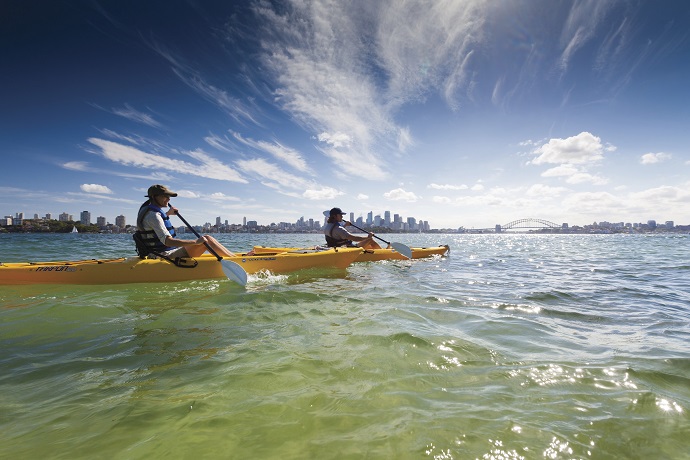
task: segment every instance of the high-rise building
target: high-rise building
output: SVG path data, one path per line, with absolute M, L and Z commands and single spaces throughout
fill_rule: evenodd
M 126 219 L 124 215 L 120 215 L 115 218 L 115 225 L 123 229 L 126 227 Z
M 106 223 L 106 218 L 102 216 L 98 216 L 97 219 L 96 225 L 100 228 L 103 227 L 105 227 L 107 222 Z
M 383 223 L 385 227 L 390 227 L 391 225 L 391 215 L 390 211 L 385 211 L 384 214 L 384 219 Z
M 72 215 L 70 215 L 66 212 L 64 212 L 59 215 L 59 219 L 58 220 L 62 222 L 72 221 L 73 220 Z
M 89 211 L 82 211 L 80 215 L 80 223 L 83 225 L 91 225 L 91 215 Z

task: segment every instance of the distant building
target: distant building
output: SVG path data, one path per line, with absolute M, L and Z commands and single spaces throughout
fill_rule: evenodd
M 126 219 L 124 215 L 120 215 L 115 218 L 115 225 L 120 228 L 123 229 L 126 227 Z
M 73 221 L 72 215 L 69 214 L 65 212 L 64 212 L 60 214 L 58 220 L 62 222 Z
M 82 211 L 80 215 L 80 223 L 83 225 L 91 225 L 91 215 L 89 211 Z
M 97 217 L 97 221 L 96 224 L 99 228 L 106 227 L 107 221 L 106 223 L 106 218 L 102 216 L 98 216 L 100 217 Z

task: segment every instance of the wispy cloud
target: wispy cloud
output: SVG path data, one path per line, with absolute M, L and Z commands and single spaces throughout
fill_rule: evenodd
M 183 57 L 174 53 L 163 44 L 156 41 L 147 43 L 152 49 L 171 64 L 172 70 L 178 78 L 205 99 L 216 106 L 237 122 L 245 126 L 248 123 L 261 126 L 256 117 L 260 114 L 260 110 L 253 100 L 248 98 L 244 99 L 234 96 L 227 91 L 219 87 L 208 82 L 204 77 L 201 72 L 195 69 L 190 65 L 186 63 Z
M 429 188 L 439 190 L 465 190 L 469 188 L 468 186 L 463 184 L 462 185 L 442 184 L 438 184 L 432 183 L 427 186 L 427 188 Z
M 256 141 L 252 139 L 242 137 L 241 133 L 232 132 L 233 137 L 242 144 L 249 147 L 269 154 L 278 160 L 301 172 L 306 173 L 313 174 L 306 161 L 303 155 L 294 149 L 285 146 L 277 142 Z
M 97 138 L 88 138 L 89 142 L 100 149 L 96 152 L 105 158 L 116 163 L 132 167 L 168 171 L 180 174 L 191 175 L 218 180 L 244 183 L 248 182 L 237 171 L 200 150 L 186 152 L 187 156 L 196 161 L 195 163 L 156 154 L 147 153 L 136 148 L 110 141 Z
M 291 196 L 299 196 L 311 200 L 332 199 L 344 193 L 329 186 L 324 186 L 317 183 L 304 177 L 286 173 L 284 169 L 273 163 L 268 162 L 264 159 L 252 159 L 250 160 L 238 160 L 235 164 L 246 174 L 258 177 L 262 184 L 279 192 Z
M 144 124 L 156 128 L 161 128 L 164 126 L 152 117 L 150 114 L 142 112 L 133 108 L 129 104 L 125 104 L 123 108 L 112 108 L 112 113 L 138 123 Z
M 324 1 L 305 4 L 295 2 L 277 12 L 263 4 L 255 9 L 265 27 L 260 35 L 264 52 L 262 62 L 276 85 L 275 91 L 276 103 L 319 141 L 317 148 L 346 174 L 377 180 L 388 177 L 388 158 L 404 154 L 414 140 L 411 130 L 395 120 L 397 109 L 410 102 L 418 102 L 431 92 L 439 93 L 454 107 L 457 94 L 467 82 L 466 56 L 472 53 L 472 39 L 481 25 L 477 19 L 482 1 L 429 3 L 407 2 L 360 2 L 355 5 L 340 2 Z
M 88 162 L 78 161 L 72 161 L 60 164 L 61 167 L 68 170 L 86 172 L 100 174 L 112 175 L 125 178 L 150 180 L 160 182 L 170 182 L 173 177 L 164 172 L 157 171 L 153 171 L 147 174 L 135 174 L 108 169 L 94 168 Z

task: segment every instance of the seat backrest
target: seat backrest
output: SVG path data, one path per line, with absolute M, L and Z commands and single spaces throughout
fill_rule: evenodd
M 136 247 L 136 251 L 140 258 L 144 259 L 152 252 L 146 244 L 145 244 L 139 231 L 136 231 L 133 235 L 133 239 L 135 242 Z

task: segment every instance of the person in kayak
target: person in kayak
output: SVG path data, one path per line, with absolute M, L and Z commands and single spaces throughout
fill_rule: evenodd
M 166 186 L 157 184 L 149 187 L 147 195 L 148 199 L 140 207 L 137 219 L 137 228 L 144 243 L 151 251 L 172 259 L 176 258 L 197 257 L 201 255 L 207 250 L 206 243 L 219 255 L 225 257 L 231 257 L 236 255 L 227 249 L 212 236 L 205 235 L 195 240 L 186 240 L 177 238 L 174 228 L 168 217 L 177 213 L 177 209 L 169 204 L 171 197 L 176 197 L 177 193 L 170 191 Z M 163 211 L 164 206 L 169 208 L 168 212 Z
M 329 217 L 326 225 L 324 229 L 324 233 L 328 247 L 350 247 L 357 246 L 366 249 L 381 249 L 380 245 L 374 241 L 374 234 L 370 233 L 365 237 L 352 234 L 345 227 L 353 225 L 348 221 L 343 220 L 344 213 L 340 208 L 334 207 L 329 212 Z

